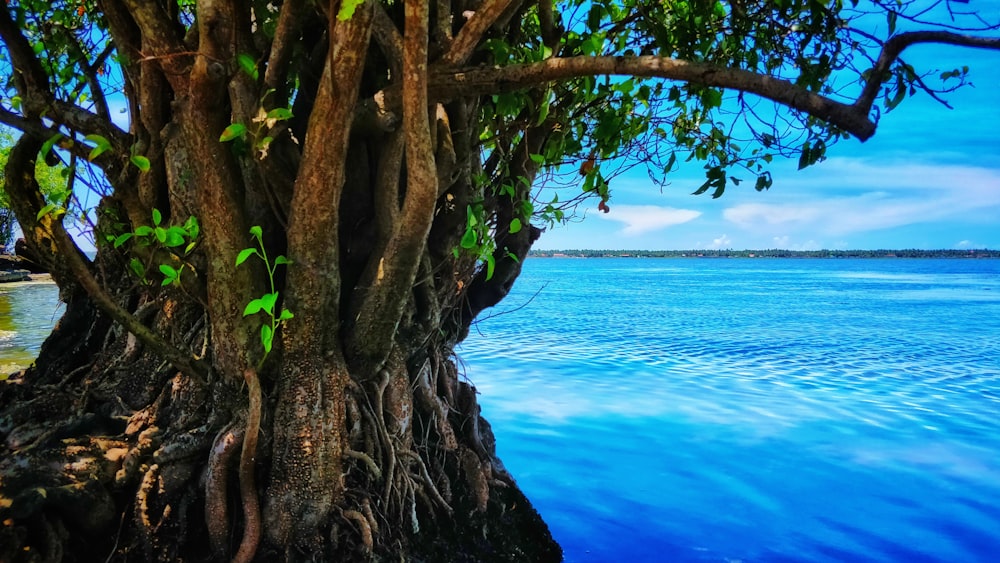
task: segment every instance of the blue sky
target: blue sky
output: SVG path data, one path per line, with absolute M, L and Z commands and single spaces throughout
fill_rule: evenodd
M 597 201 L 589 201 L 581 211 L 584 219 L 546 231 L 534 247 L 540 249 L 832 249 L 922 248 L 927 249 L 1000 248 L 1000 52 L 937 46 L 921 46 L 907 51 L 905 58 L 919 70 L 948 70 L 968 64 L 973 85 L 946 97 L 955 109 L 949 110 L 922 93 L 906 100 L 897 110 L 883 114 L 875 137 L 864 144 L 852 138 L 829 148 L 827 161 L 798 172 L 796 161 L 774 162 L 771 168 L 775 185 L 767 192 L 756 192 L 749 181 L 737 188 L 730 186 L 720 199 L 690 195 L 704 180 L 702 167 L 694 161 L 673 175 L 672 184 L 660 191 L 641 170 L 613 181 L 609 214 L 597 212 Z

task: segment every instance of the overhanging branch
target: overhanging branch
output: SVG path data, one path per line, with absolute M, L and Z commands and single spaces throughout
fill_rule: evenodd
M 929 43 L 996 50 L 1000 50 L 1000 38 L 991 38 L 965 35 L 949 31 L 919 31 L 902 33 L 891 38 L 885 42 L 878 58 L 868 77 L 864 88 L 855 105 L 864 115 L 868 115 L 884 81 L 888 78 L 892 64 L 899 58 L 904 50 L 913 45 Z
M 44 201 L 34 178 L 35 158 L 42 144 L 36 136 L 25 135 L 20 138 L 11 151 L 6 171 L 6 187 L 22 228 L 27 236 L 43 233 L 51 238 L 58 256 L 62 278 L 72 277 L 73 281 L 81 286 L 96 306 L 131 333 L 152 351 L 165 359 L 186 375 L 196 381 L 205 381 L 205 368 L 200 362 L 171 344 L 114 301 L 93 276 L 82 253 L 63 226 L 61 220 L 49 214 L 39 218 L 38 214 Z
M 540 62 L 499 67 L 476 67 L 459 71 L 439 69 L 433 73 L 431 96 L 439 100 L 465 96 L 514 91 L 541 84 L 594 75 L 616 75 L 663 78 L 751 93 L 806 113 L 833 124 L 865 141 L 874 134 L 875 125 L 860 108 L 830 99 L 802 88 L 787 80 L 743 70 L 656 56 L 614 57 L 597 57 L 579 56 L 550 58 Z

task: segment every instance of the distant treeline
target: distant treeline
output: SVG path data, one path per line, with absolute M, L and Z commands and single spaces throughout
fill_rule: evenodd
M 1000 258 L 1000 250 L 981 249 L 951 250 L 944 249 L 938 250 L 905 249 L 899 250 L 828 250 L 800 251 L 777 249 L 765 250 L 578 250 L 531 250 L 529 255 L 540 257 L 580 257 L 584 258 L 605 257 L 626 257 L 680 258 L 684 257 L 703 258 L 879 258 Z

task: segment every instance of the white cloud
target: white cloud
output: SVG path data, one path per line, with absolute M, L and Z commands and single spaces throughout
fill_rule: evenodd
M 672 226 L 688 222 L 700 216 L 701 212 L 697 211 L 649 205 L 612 205 L 610 213 L 597 213 L 597 217 L 622 223 L 625 225 L 621 232 L 627 235 L 636 235 L 659 230 Z
M 791 236 L 785 235 L 783 236 L 776 236 L 772 238 L 773 244 L 773 248 L 789 250 L 804 251 L 819 250 L 824 247 L 816 241 L 811 239 L 803 243 L 798 243 L 792 242 Z
M 968 193 L 968 189 L 974 192 L 990 191 L 1000 184 L 1000 171 L 995 168 L 925 162 L 916 163 L 911 160 L 879 160 L 863 158 L 842 158 L 831 158 L 819 165 L 796 174 L 783 175 L 780 181 L 782 187 L 794 186 L 798 189 L 852 189 L 873 193 L 876 189 L 885 194 L 901 191 L 907 195 L 926 195 L 913 192 L 927 190 L 936 193 L 956 191 Z
M 710 249 L 718 249 L 727 248 L 731 247 L 732 239 L 725 234 L 717 238 L 713 239 L 712 243 L 707 247 Z

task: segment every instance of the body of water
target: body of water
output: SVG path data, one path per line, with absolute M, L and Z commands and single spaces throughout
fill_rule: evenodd
M 0 378 L 4 378 L 12 372 L 31 364 L 37 356 L 42 343 L 62 314 L 63 308 L 58 299 L 58 290 L 53 282 L 18 282 L 12 283 L 0 284 Z
M 513 293 L 499 308 L 521 309 L 481 321 L 459 351 L 465 374 L 479 389 L 484 412 L 496 432 L 500 456 L 551 527 L 569 562 L 642 561 L 828 561 L 983 562 L 1000 560 L 1000 260 L 529 259 Z
M 464 373 L 479 388 L 485 416 L 492 422 L 502 459 L 549 524 L 570 562 L 753 561 L 992 562 L 1000 558 L 1000 260 L 529 259 L 512 295 L 478 325 L 459 351 Z M 29 364 L 60 312 L 54 285 L 0 285 L 0 366 Z

